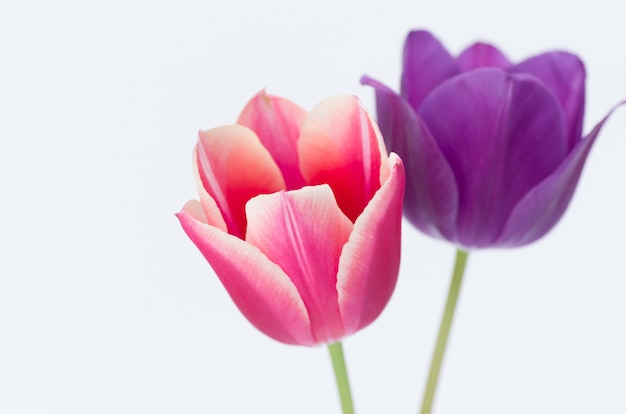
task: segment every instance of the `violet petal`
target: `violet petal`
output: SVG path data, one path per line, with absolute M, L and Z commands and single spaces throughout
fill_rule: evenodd
M 550 175 L 529 192 L 516 205 L 506 223 L 497 244 L 508 247 L 513 247 L 528 244 L 539 239 L 555 226 L 562 216 L 567 208 L 576 188 L 586 160 L 591 149 L 604 124 L 617 107 L 626 104 L 625 100 L 612 109 L 594 128 L 591 132 L 576 145 L 554 173 Z
M 521 62 L 510 69 L 510 73 L 527 73 L 536 77 L 546 85 L 557 97 L 564 111 L 568 133 L 569 149 L 573 148 L 581 138 L 583 124 L 585 97 L 585 68 L 583 62 L 575 55 L 567 52 L 555 51 L 541 54 Z
M 401 157 L 407 171 L 404 204 L 404 214 L 412 224 L 428 235 L 445 239 L 454 238 L 456 217 L 458 206 L 458 188 L 452 171 L 425 124 L 417 116 L 407 102 L 385 85 L 371 78 L 363 76 L 360 83 L 374 87 L 376 95 L 377 120 L 388 149 Z
M 459 190 L 459 211 L 457 221 L 458 236 L 457 243 L 469 248 L 490 246 L 495 242 L 511 210 L 526 193 L 557 168 L 567 154 L 567 139 L 563 114 L 560 106 L 553 93 L 534 77 L 527 75 L 511 75 L 499 69 L 491 68 L 481 68 L 456 77 L 444 83 L 429 95 L 418 114 L 425 122 L 454 173 Z
M 429 93 L 436 87 L 449 78 L 462 72 L 456 61 L 443 46 L 440 41 L 427 31 L 420 30 L 409 33 L 404 46 L 403 69 L 401 81 L 401 94 L 416 111 Z
M 463 51 L 457 58 L 457 60 L 463 72 L 465 72 L 483 67 L 494 67 L 506 70 L 511 64 L 504 54 L 492 45 L 485 43 L 476 43 Z

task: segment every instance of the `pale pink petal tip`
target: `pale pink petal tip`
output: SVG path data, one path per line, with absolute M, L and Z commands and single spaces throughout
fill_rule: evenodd
M 312 109 L 302 125 L 298 148 L 302 173 L 308 185 L 329 184 L 333 190 L 339 206 L 351 220 L 355 220 L 380 186 L 381 176 L 386 175 L 384 170 L 381 174 L 381 161 L 386 155 L 380 134 L 369 116 L 354 96 L 342 95 L 325 99 Z
M 221 213 L 230 233 L 243 238 L 246 226 L 245 209 L 245 203 L 251 198 L 259 194 L 274 192 L 286 188 L 281 172 L 267 150 L 263 146 L 254 132 L 247 128 L 239 125 L 228 125 L 201 132 L 196 149 L 198 171 L 202 185 L 207 194 L 214 200 Z
M 247 103 L 242 111 L 236 123 L 245 126 L 254 131 L 263 145 L 269 152 L 281 171 L 288 189 L 301 188 L 304 184 L 304 180 L 300 172 L 297 145 L 301 125 L 306 115 L 306 111 L 296 104 L 284 98 L 267 94 L 263 89 Z

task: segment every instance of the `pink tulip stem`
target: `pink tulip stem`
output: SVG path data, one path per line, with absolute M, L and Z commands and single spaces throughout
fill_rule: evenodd
M 343 414 L 354 414 L 354 411 L 347 370 L 341 341 L 332 344 L 328 344 L 328 346 L 334 370 L 339 394 L 341 402 Z
M 430 414 L 434 400 L 437 385 L 442 363 L 452 323 L 465 269 L 468 253 L 462 250 L 458 249 L 456 253 L 456 259 L 454 269 L 446 303 L 435 348 L 433 355 L 429 374 L 422 403 L 421 414 Z

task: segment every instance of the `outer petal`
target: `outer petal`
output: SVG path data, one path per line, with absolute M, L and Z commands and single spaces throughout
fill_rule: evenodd
M 492 45 L 484 43 L 475 43 L 475 44 L 467 48 L 458 56 L 457 60 L 463 72 L 465 72 L 483 67 L 494 67 L 502 69 L 510 68 L 511 64 L 504 54 Z
M 306 111 L 291 101 L 277 96 L 268 95 L 262 91 L 250 100 L 240 115 L 237 124 L 248 127 L 256 133 L 261 142 L 270 153 L 281 171 L 288 189 L 294 189 L 302 187 L 304 183 L 299 167 L 297 148 L 297 142 L 301 124 L 305 117 Z
M 285 184 L 280 171 L 268 152 L 262 145 L 256 135 L 250 129 L 237 125 L 231 125 L 200 132 L 196 152 L 198 169 L 201 181 L 208 194 L 214 199 L 222 214 L 229 232 L 243 239 L 246 225 L 245 210 L 245 203 L 251 198 L 259 194 L 273 192 L 285 189 Z
M 249 222 L 246 240 L 256 246 L 285 272 L 296 287 L 306 306 L 311 324 L 312 335 L 317 343 L 333 342 L 344 336 L 344 329 L 339 310 L 336 287 L 337 273 L 341 251 L 349 236 L 353 226 L 351 222 L 338 207 L 331 189 L 326 185 L 260 196 L 250 200 L 246 208 Z
M 507 247 L 521 246 L 532 242 L 542 237 L 555 226 L 566 210 L 573 195 L 589 152 L 592 147 L 604 124 L 618 106 L 626 104 L 626 100 L 611 110 L 595 127 L 587 137 L 580 141 L 554 173 L 549 176 L 530 191 L 517 204 L 509 217 L 501 235 L 495 245 Z
M 370 117 L 355 97 L 346 95 L 328 98 L 319 103 L 308 115 L 302 126 L 298 147 L 301 171 L 307 183 L 313 185 L 326 183 L 331 186 L 340 209 L 354 222 L 381 185 L 381 159 L 386 158 L 386 151 L 378 129 L 374 127 Z
M 310 328 L 307 312 L 296 288 L 283 271 L 255 247 L 239 239 L 201 221 L 201 208 L 197 202 L 192 201 L 187 203 L 183 209 L 177 216 L 184 230 L 211 265 L 238 308 L 253 325 L 267 335 L 277 340 L 288 344 L 309 345 L 315 344 Z
M 423 104 L 419 114 L 427 125 L 453 170 L 459 188 L 458 243 L 468 248 L 489 246 L 497 239 L 511 210 L 527 192 L 555 170 L 567 154 L 568 148 L 562 110 L 554 95 L 541 83 L 533 77 L 525 75 L 510 75 L 500 69 L 482 68 L 453 78 L 435 90 Z
M 366 326 L 375 320 L 388 302 L 396 284 L 399 268 L 400 257 L 402 202 L 404 186 L 404 171 L 401 160 L 395 154 L 391 154 L 389 161 L 391 172 L 389 177 L 356 221 L 348 243 L 344 246 L 339 264 L 339 273 L 337 277 L 337 288 L 341 313 L 346 334 L 352 333 Z
M 573 148 L 579 142 L 582 132 L 585 97 L 585 66 L 578 56 L 567 52 L 555 51 L 546 53 L 527 59 L 509 70 L 513 73 L 528 73 L 538 78 L 556 95 L 564 111 L 568 130 L 569 148 Z
M 417 228 L 431 236 L 448 239 L 454 239 L 456 220 L 458 209 L 458 189 L 453 172 L 427 127 L 417 116 L 407 102 L 383 84 L 367 77 L 362 77 L 361 82 L 375 88 L 376 96 L 377 119 L 388 148 L 402 157 L 406 172 L 406 189 L 404 199 L 404 214 Z
M 444 47 L 439 40 L 427 31 L 420 30 L 410 32 L 405 42 L 403 60 L 403 71 L 401 81 L 401 94 L 417 112 L 426 97 L 431 91 L 448 78 L 461 73 L 461 68 L 457 62 Z

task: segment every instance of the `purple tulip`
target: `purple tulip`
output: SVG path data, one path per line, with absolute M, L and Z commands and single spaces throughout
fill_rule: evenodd
M 375 88 L 378 122 L 389 150 L 398 153 L 404 161 L 406 172 L 404 214 L 412 224 L 425 233 L 454 243 L 464 249 L 522 246 L 541 238 L 558 222 L 570 202 L 588 154 L 609 114 L 585 137 L 581 137 L 585 96 L 585 67 L 576 55 L 560 51 L 543 53 L 514 65 L 495 47 L 482 43 L 472 45 L 455 58 L 427 31 L 414 31 L 409 34 L 405 44 L 400 96 L 376 80 L 364 76 L 360 81 Z

